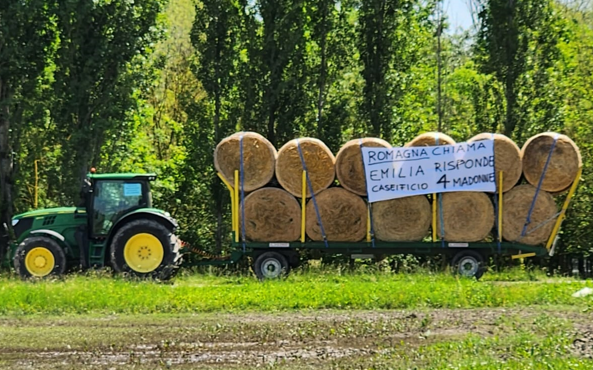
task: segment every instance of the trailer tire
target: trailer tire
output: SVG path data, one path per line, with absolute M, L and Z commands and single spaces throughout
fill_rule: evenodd
M 484 264 L 484 260 L 483 256 L 479 253 L 475 251 L 471 250 L 465 250 L 457 253 L 453 258 L 451 264 L 453 271 L 457 274 L 461 276 L 479 279 L 482 277 L 485 271 Z
M 119 229 L 113 238 L 110 248 L 110 262 L 116 272 L 143 278 L 151 278 L 161 280 L 170 279 L 178 270 L 182 261 L 180 250 L 180 241 L 169 228 L 157 221 L 148 219 L 138 219 L 130 222 Z
M 255 258 L 254 265 L 254 271 L 259 280 L 270 280 L 280 278 L 288 275 L 290 271 L 290 266 L 285 256 L 277 252 L 264 252 Z
M 35 277 L 38 278 L 44 278 L 50 276 L 59 276 L 65 273 L 66 265 L 66 257 L 64 251 L 56 241 L 47 237 L 31 237 L 25 239 L 16 250 L 13 262 L 15 270 L 21 278 L 26 279 Z

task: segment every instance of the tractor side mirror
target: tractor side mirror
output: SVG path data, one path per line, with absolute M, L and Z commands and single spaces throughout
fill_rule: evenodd
M 81 200 L 80 201 L 80 206 L 84 206 L 83 207 L 87 205 L 87 201 L 89 197 L 92 192 L 92 186 L 90 181 L 87 177 L 83 181 L 81 190 L 80 195 Z

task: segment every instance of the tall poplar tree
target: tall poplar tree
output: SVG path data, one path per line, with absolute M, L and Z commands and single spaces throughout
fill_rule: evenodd
M 538 68 L 529 59 L 534 57 L 534 50 L 546 49 L 546 57 L 537 59 L 545 64 L 551 64 L 555 54 L 554 49 L 557 39 L 548 32 L 552 24 L 553 2 L 549 0 L 489 0 L 482 4 L 478 15 L 480 22 L 476 45 L 477 60 L 481 71 L 488 74 L 493 74 L 503 85 L 506 109 L 504 121 L 504 133 L 512 136 L 516 127 L 524 124 L 526 118 L 523 112 L 525 108 L 521 106 L 521 95 L 528 101 L 533 97 L 534 91 L 527 91 L 522 80 L 527 73 Z
M 390 140 L 399 122 L 395 118 L 395 112 L 405 92 L 406 81 L 411 67 L 417 60 L 422 41 L 418 39 L 430 25 L 428 19 L 434 5 L 432 1 L 427 2 L 416 0 L 362 0 L 359 12 L 359 48 L 363 69 L 362 74 L 365 81 L 363 102 L 361 108 L 362 115 L 366 122 L 371 134 Z
M 51 15 L 55 3 L 51 1 L 35 0 L 27 1 L 0 1 L 0 246 L 6 245 L 3 239 L 4 231 L 2 224 L 6 223 L 10 228 L 13 209 L 13 168 L 11 134 L 17 116 L 22 115 L 23 102 L 36 87 L 38 83 L 38 79 L 43 72 L 48 63 L 48 53 L 55 39 L 54 26 Z M 0 260 L 4 254 L 4 250 L 0 248 Z
M 77 199 L 80 183 L 91 165 L 99 162 L 101 149 L 107 135 L 117 135 L 130 121 L 130 111 L 135 104 L 132 94 L 138 78 L 132 72 L 134 60 L 143 58 L 151 51 L 150 47 L 160 34 L 157 24 L 157 18 L 162 11 L 165 0 L 150 0 L 122 1 L 100 0 L 94 1 L 77 0 L 73 1 L 59 1 L 56 16 L 60 42 L 57 52 L 54 87 L 56 102 L 52 110 L 52 117 L 56 126 L 55 141 L 61 143 L 61 175 L 57 178 L 65 192 L 64 201 Z
M 229 113 L 229 107 L 237 102 L 231 101 L 231 91 L 236 87 L 237 73 L 236 61 L 239 56 L 238 44 L 240 37 L 240 4 L 235 0 L 202 0 L 200 4 L 196 5 L 196 17 L 193 24 L 191 35 L 192 44 L 199 54 L 195 72 L 196 77 L 200 80 L 207 94 L 206 105 L 201 109 L 196 110 L 197 114 L 206 116 L 193 118 L 202 122 L 201 126 L 212 127 L 212 136 L 205 142 L 199 143 L 207 151 L 197 150 L 192 151 L 199 157 L 190 156 L 196 163 L 204 163 L 204 166 L 212 168 L 213 158 L 212 154 L 217 143 L 235 129 L 236 117 Z M 220 251 L 222 247 L 222 220 L 224 208 L 223 198 L 225 189 L 213 172 L 210 181 L 210 190 L 214 204 L 214 210 L 216 217 L 216 252 Z M 212 126 L 206 124 L 211 119 Z M 204 127 L 198 131 L 204 133 Z M 204 156 L 209 159 L 204 162 Z

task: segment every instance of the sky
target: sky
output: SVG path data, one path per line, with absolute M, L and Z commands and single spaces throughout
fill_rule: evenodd
M 454 32 L 458 29 L 466 30 L 470 28 L 472 24 L 472 18 L 469 4 L 471 0 L 445 0 L 443 6 L 449 22 L 450 26 L 449 30 Z

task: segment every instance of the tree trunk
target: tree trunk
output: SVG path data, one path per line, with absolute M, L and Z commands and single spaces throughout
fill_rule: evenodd
M 321 68 L 319 82 L 319 86 L 317 108 L 317 123 L 321 122 L 322 113 L 324 102 L 324 93 L 327 77 L 327 22 L 327 3 L 323 3 L 319 6 L 324 6 L 323 13 L 321 22 L 322 24 L 322 29 L 323 29 L 321 37 Z
M 222 221 L 223 205 L 223 190 L 222 192 L 220 181 L 214 181 L 212 190 L 215 201 L 216 223 L 216 230 L 215 253 L 219 254 L 222 250 L 222 229 L 223 225 Z M 221 140 L 220 135 L 220 123 L 221 103 L 220 90 L 217 86 L 215 93 L 215 103 L 214 126 L 214 131 L 215 145 Z M 217 67 L 217 72 L 220 70 Z
M 12 158 L 9 142 L 9 132 L 10 126 L 8 101 L 10 97 L 7 87 L 0 78 L 0 171 L 0 263 L 4 259 L 7 249 L 8 238 L 4 229 L 4 223 L 10 228 L 12 227 L 11 223 L 12 213 L 12 188 L 11 184 L 12 168 Z

